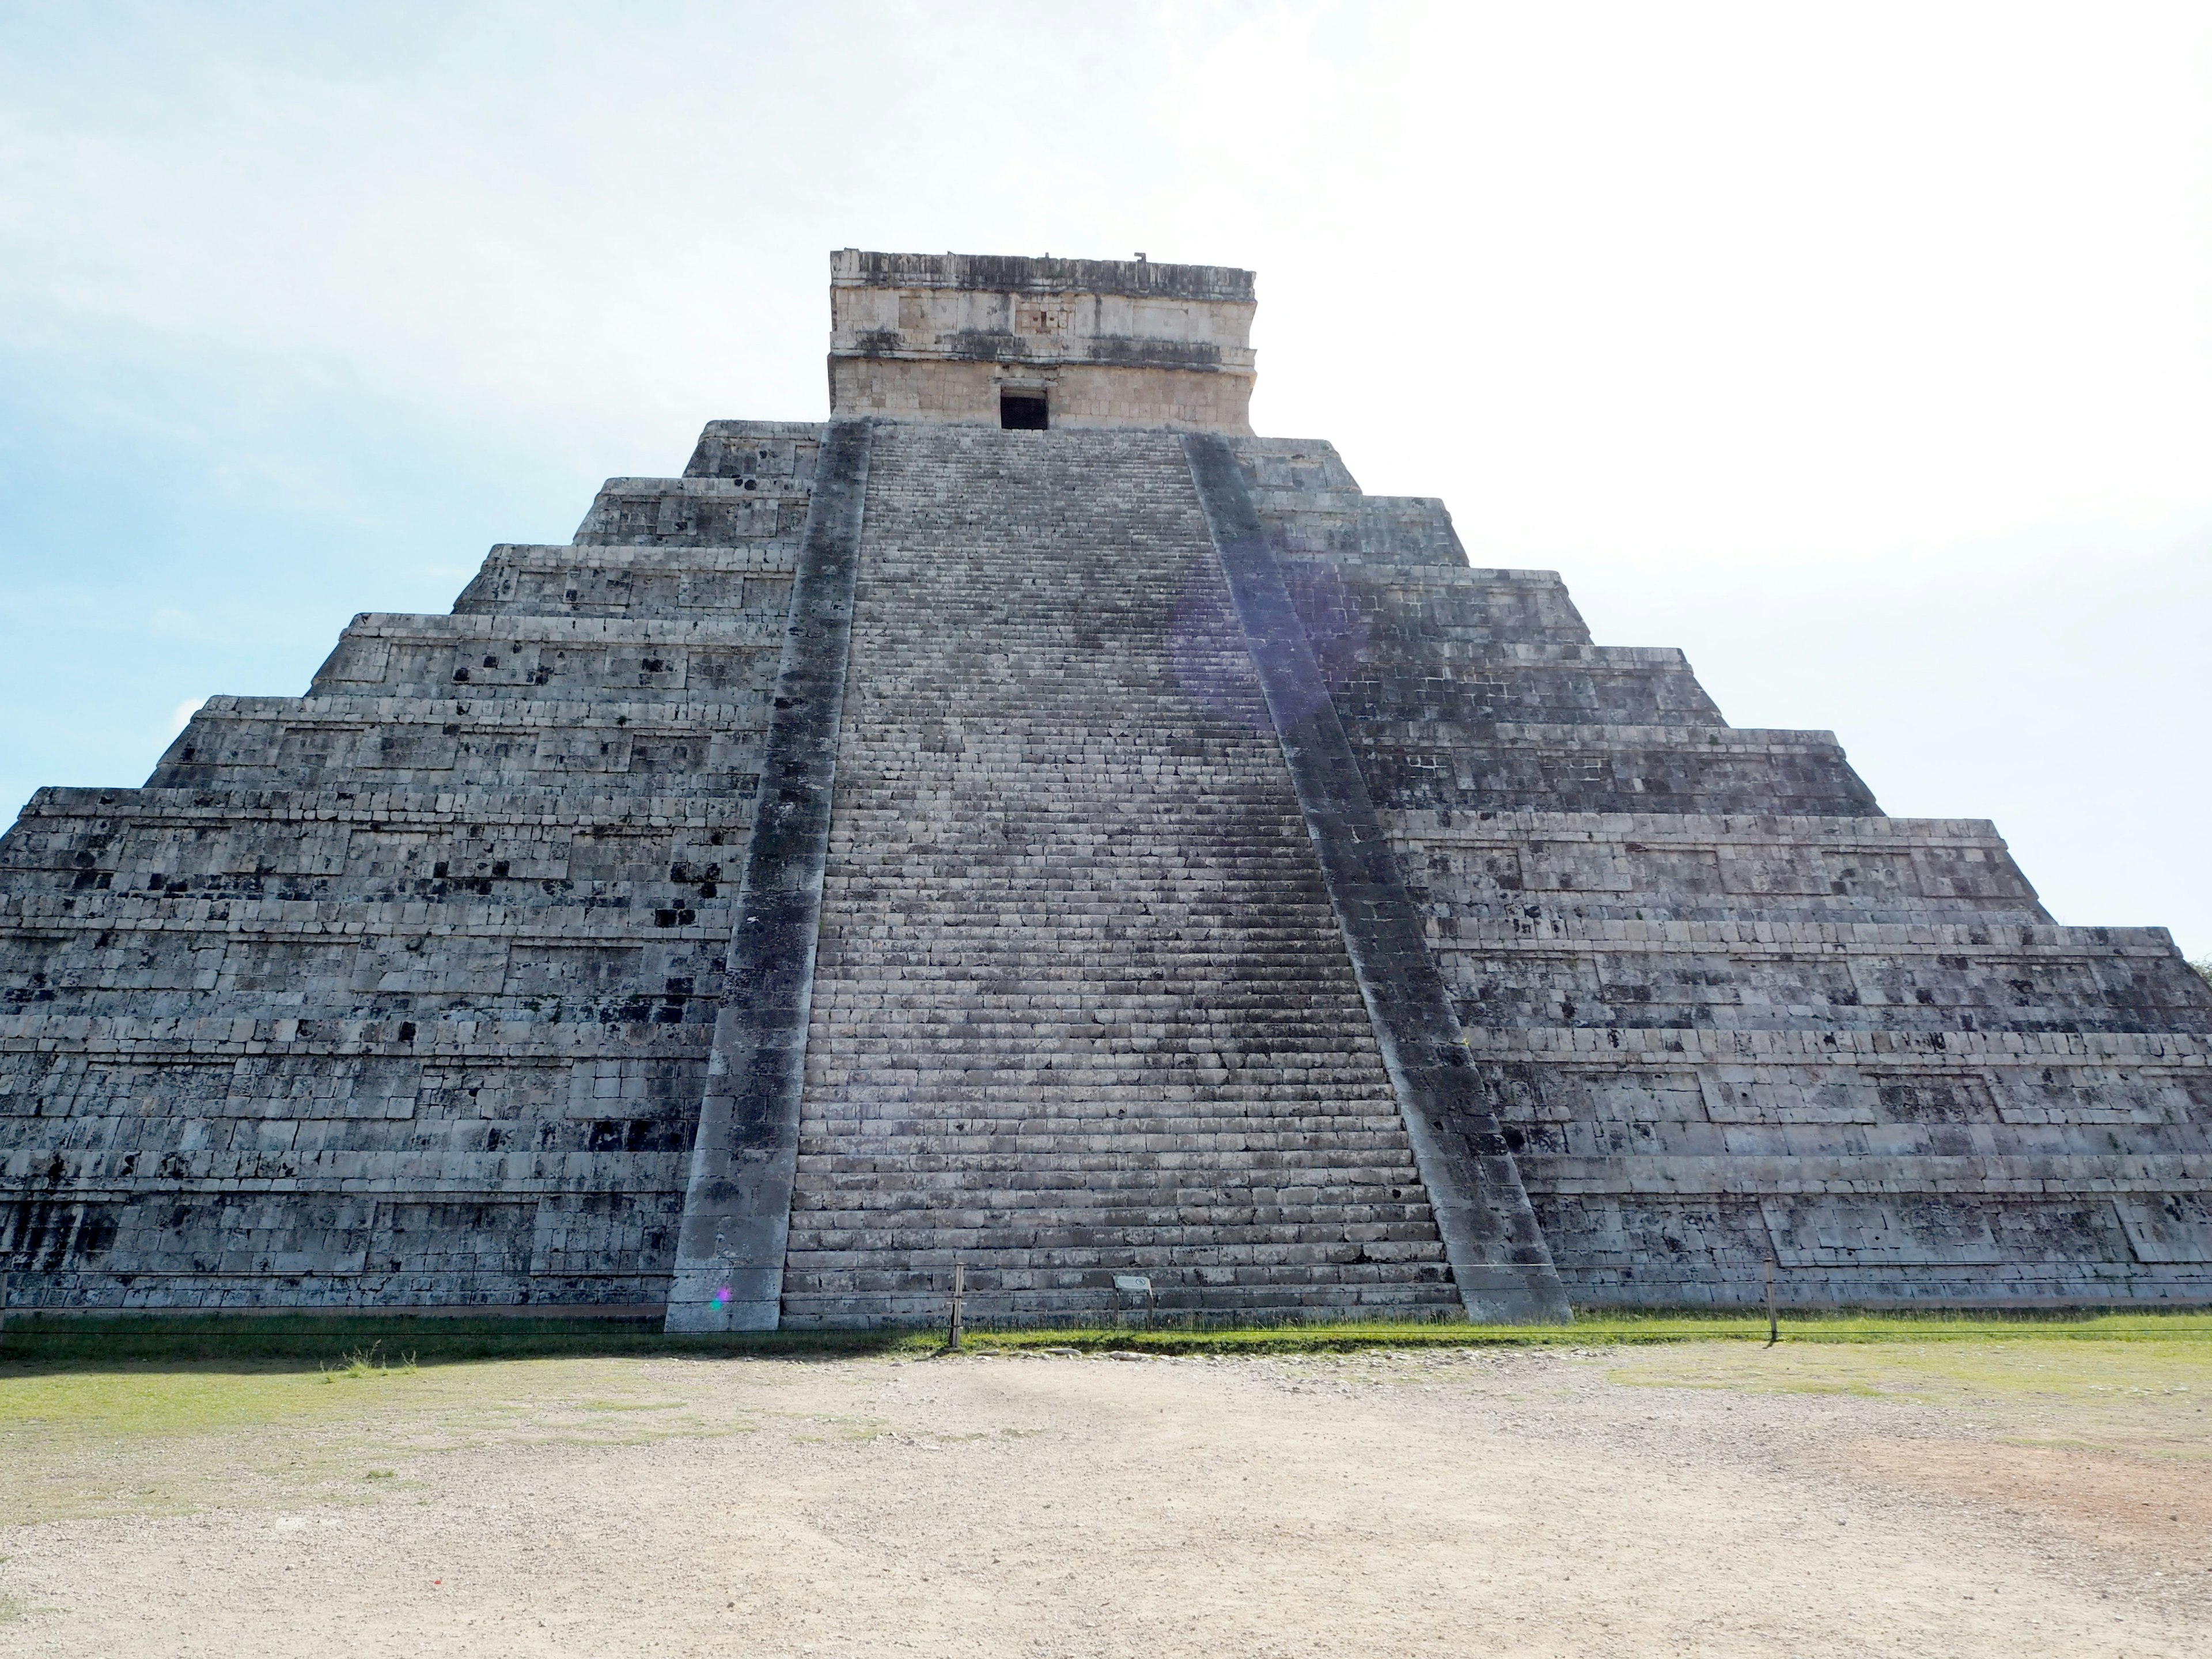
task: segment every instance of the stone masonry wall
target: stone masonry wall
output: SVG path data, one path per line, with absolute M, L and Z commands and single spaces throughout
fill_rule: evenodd
M 823 428 L 803 423 L 714 422 L 680 479 L 610 479 L 569 545 L 498 545 L 448 617 L 357 616 L 301 697 L 211 697 L 139 789 L 42 789 L 0 842 L 0 1247 L 16 1307 L 659 1306 L 666 1300 L 748 855 Z M 1791 1302 L 2126 1303 L 2212 1297 L 2212 995 L 2158 929 L 2057 926 L 1988 823 L 1887 818 L 1829 733 L 1731 728 L 1676 651 L 1597 646 L 1553 573 L 1471 568 L 1441 502 L 1364 496 L 1327 444 L 1237 437 L 1229 445 L 1353 767 L 1394 859 L 1401 931 L 1425 941 L 1491 1123 L 1569 1295 L 1586 1305 L 1751 1302 L 1771 1258 Z M 850 709 L 838 738 L 779 1317 L 806 1325 L 933 1319 L 957 1255 L 982 1319 L 1102 1317 L 1117 1272 L 1150 1275 L 1165 1308 L 1221 1317 L 1449 1311 L 1461 1299 L 1181 439 L 1127 378 L 1100 381 L 1101 417 L 1154 430 L 1006 432 L 933 421 L 876 424 L 851 606 Z M 1198 367 L 1030 362 L 1024 373 L 1188 375 Z M 977 350 L 935 367 L 1000 376 L 1024 354 Z M 1235 301 L 1167 273 L 1154 299 Z
M 1251 378 L 1151 368 L 1102 368 L 1076 365 L 1042 368 L 985 363 L 848 359 L 832 363 L 832 407 L 845 411 L 874 412 L 898 421 L 998 426 L 1000 395 L 1006 392 L 1042 396 L 1048 402 L 1054 428 L 1128 428 L 1248 433 Z
M 1558 1266 L 1578 1302 L 1658 1304 L 1757 1299 L 1766 1260 L 1780 1261 L 1782 1295 L 1803 1303 L 2202 1300 L 2212 1289 L 2212 996 L 2161 930 L 2055 927 L 1988 823 L 1887 819 L 1826 732 L 1746 732 L 1725 726 L 1677 652 L 1595 647 L 1553 573 L 1470 568 L 1440 502 L 1364 497 L 1327 444 L 1249 440 L 1238 446 L 1251 491 L 1287 564 L 1315 648 L 1332 665 L 1336 707 L 1355 744 Z
M 356 617 L 303 698 L 210 698 L 141 790 L 41 790 L 0 846 L 0 1242 L 16 1305 L 177 1306 L 657 1305 L 664 1297 L 752 808 L 752 781 L 820 430 L 812 425 L 716 422 L 681 480 L 611 480 L 569 547 L 497 546 L 450 617 Z
M 875 253 L 845 249 L 832 256 L 830 392 L 833 415 L 999 426 L 1002 391 L 1045 396 L 1054 428 L 1176 429 L 1246 434 L 1255 371 L 1249 336 L 1255 309 L 1251 273 L 1228 268 L 1060 259 Z

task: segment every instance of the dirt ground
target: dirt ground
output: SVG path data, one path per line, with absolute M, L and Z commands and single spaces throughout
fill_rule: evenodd
M 1856 1347 L 1686 1344 L 1607 1351 L 1463 1350 L 1344 1357 L 1144 1359 L 1054 1354 L 795 1360 L 667 1358 L 514 1361 L 341 1377 L 181 1371 L 1 1378 L 0 1655 L 2207 1655 L 2212 1649 L 2212 1348 L 2041 1342 Z

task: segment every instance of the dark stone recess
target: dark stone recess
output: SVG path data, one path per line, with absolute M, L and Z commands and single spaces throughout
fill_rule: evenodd
M 1571 1317 L 1566 1297 L 1498 1120 L 1483 1098 L 1451 1003 L 1316 660 L 1228 442 L 1211 434 L 1187 434 L 1183 443 L 1340 925 L 1398 1097 L 1455 1277 L 1471 1318 L 1508 1322 L 1565 1322 Z
M 796 1158 L 808 1023 L 873 427 L 866 421 L 836 421 L 825 432 L 798 562 L 787 636 L 766 735 L 757 810 L 692 1159 L 666 1319 L 670 1330 L 772 1329 L 778 1321 Z

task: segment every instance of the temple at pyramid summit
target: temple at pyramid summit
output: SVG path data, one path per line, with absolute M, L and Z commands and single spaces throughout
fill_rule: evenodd
M 912 1325 L 942 1319 L 957 1262 L 973 1323 L 1110 1322 L 1136 1297 L 1156 1319 L 1569 1318 L 1571 1308 L 1757 1304 L 1771 1263 L 1789 1305 L 2085 1305 L 2212 1301 L 2212 994 L 2160 928 L 2055 926 L 1989 823 L 1887 817 L 1828 732 L 1730 727 L 1675 649 L 1595 644 L 1555 573 L 1472 567 L 1440 501 L 1365 495 L 1327 441 L 1251 434 L 1253 275 L 1226 267 L 842 251 L 833 255 L 827 422 L 711 421 L 679 477 L 609 479 L 566 545 L 498 544 L 447 616 L 357 615 L 301 696 L 210 698 L 141 787 L 41 789 L 0 844 L 0 1258 L 16 1309 L 501 1309 L 657 1314 L 675 1331 Z

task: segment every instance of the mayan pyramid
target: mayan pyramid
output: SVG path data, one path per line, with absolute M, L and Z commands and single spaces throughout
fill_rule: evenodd
M 664 1309 L 678 1330 L 899 1323 L 939 1318 L 957 1259 L 976 1321 L 1100 1320 L 1144 1277 L 1163 1316 L 1561 1318 L 1570 1306 L 1752 1302 L 1772 1261 L 1794 1304 L 2103 1304 L 2203 1299 L 2212 1290 L 2212 996 L 2160 929 L 2056 927 L 1988 823 L 1886 817 L 1829 732 L 1729 727 L 1676 650 L 1595 645 L 1556 574 L 1472 568 L 1440 501 L 1364 495 L 1328 443 L 1250 436 L 1252 275 L 1223 267 L 846 252 L 833 256 L 830 421 L 710 422 L 680 477 L 610 479 L 569 545 L 496 545 L 449 616 L 358 615 L 302 696 L 210 699 L 140 789 L 42 789 L 0 844 L 0 1241 L 15 1307 Z

